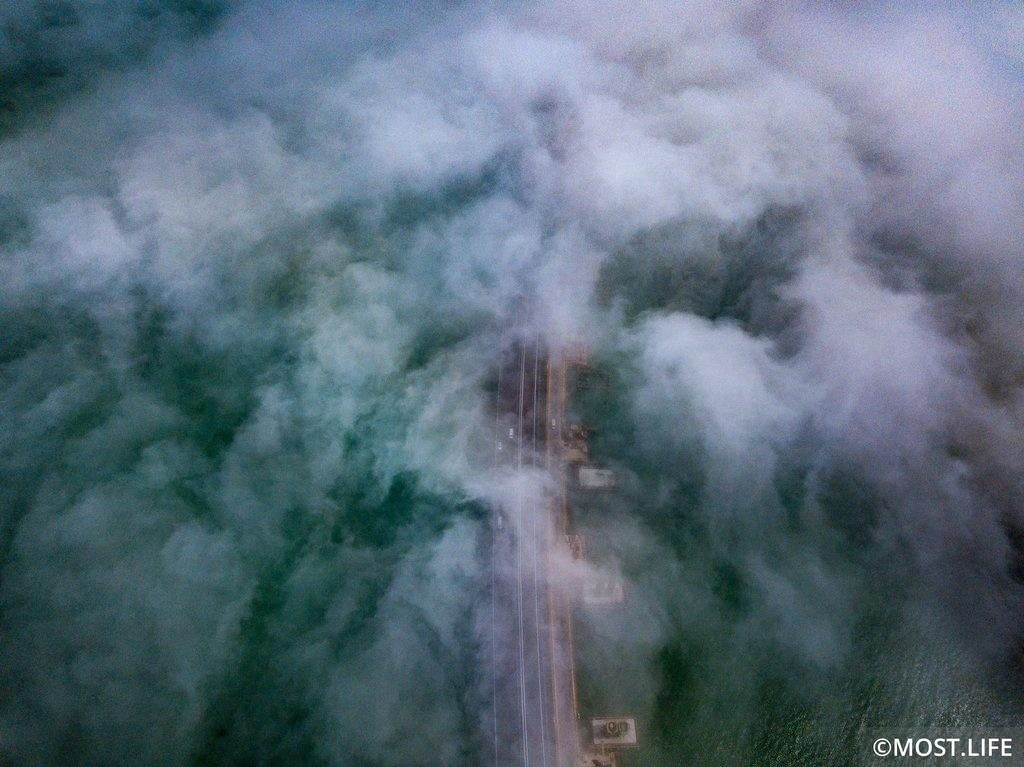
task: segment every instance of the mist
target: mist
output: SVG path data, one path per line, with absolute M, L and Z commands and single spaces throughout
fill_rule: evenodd
M 1020 4 L 999 1 L 965 11 L 954 3 L 575 2 L 426 4 L 114 1 L 6 4 L 0 12 L 0 689 L 0 758 L 13 764 L 143 764 L 478 765 L 489 690 L 486 535 L 490 511 L 518 487 L 540 496 L 551 477 L 493 469 L 495 352 L 521 334 L 589 349 L 591 379 L 573 395 L 574 416 L 593 429 L 591 455 L 617 472 L 618 488 L 579 509 L 580 527 L 603 546 L 590 566 L 624 577 L 630 595 L 622 609 L 580 617 L 582 693 L 622 692 L 646 726 L 645 764 L 860 764 L 869 758 L 858 737 L 867 727 L 1019 726 L 1024 589 L 1024 149 Z

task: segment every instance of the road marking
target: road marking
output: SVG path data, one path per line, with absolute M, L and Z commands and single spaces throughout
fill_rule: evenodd
M 523 730 L 523 754 L 525 767 L 529 767 L 529 730 L 526 700 L 525 649 L 523 598 L 522 551 L 523 529 L 523 502 L 521 481 L 522 463 L 522 429 L 524 418 L 526 361 L 526 348 L 523 344 L 521 356 L 520 385 L 518 417 L 519 429 L 519 438 L 517 442 L 517 526 L 518 534 L 516 542 L 517 564 L 517 593 L 519 644 L 519 666 L 521 709 Z
M 497 582 L 495 565 L 497 552 L 497 533 L 493 527 L 491 531 L 492 541 L 491 564 L 491 643 L 492 665 L 492 705 L 494 748 L 494 765 L 498 767 L 499 759 L 499 744 L 497 706 L 498 682 L 496 602 L 497 594 Z M 500 406 L 502 365 L 499 359 L 497 390 L 495 396 L 495 435 L 499 435 L 501 410 Z M 494 465 L 498 465 L 498 452 L 501 447 L 499 438 L 496 442 Z
M 542 764 L 547 767 L 548 763 L 547 754 L 544 689 L 541 658 L 543 654 L 540 625 L 538 562 L 541 550 L 540 539 L 540 510 L 536 509 L 533 516 L 534 540 L 533 563 L 533 595 L 537 658 L 537 677 L 541 744 Z M 534 356 L 533 426 L 533 446 L 531 462 L 535 467 L 537 463 L 537 438 L 538 412 L 537 408 L 539 376 L 540 339 L 538 335 L 535 341 Z

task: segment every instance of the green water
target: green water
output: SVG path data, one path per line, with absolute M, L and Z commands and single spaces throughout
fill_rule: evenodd
M 721 18 L 699 4 L 630 5 L 625 24 L 606 3 L 447 3 L 50 0 L 2 4 L 0 17 L 0 763 L 16 765 L 479 767 L 489 710 L 487 521 L 507 488 L 493 472 L 493 366 L 522 305 L 549 344 L 589 343 L 593 366 L 573 384 L 573 417 L 593 428 L 591 455 L 620 478 L 615 492 L 572 497 L 574 526 L 586 535 L 592 563 L 624 577 L 628 597 L 622 607 L 576 611 L 582 713 L 636 715 L 641 748 L 622 754 L 622 766 L 870 764 L 868 733 L 888 728 L 1017 726 L 1024 722 L 1020 666 L 1022 555 L 1019 474 L 1020 287 L 1012 269 L 1019 179 L 985 170 L 1020 148 L 979 128 L 1015 124 L 1014 104 L 980 73 L 932 78 L 942 47 L 881 40 L 861 83 L 840 85 L 762 36 L 764 24 L 723 3 Z M 833 25 L 801 11 L 777 21 L 786 34 L 829 35 Z M 891 99 L 895 66 L 929 99 Z M 959 129 L 976 96 L 982 118 Z M 888 30 L 906 21 L 876 8 Z

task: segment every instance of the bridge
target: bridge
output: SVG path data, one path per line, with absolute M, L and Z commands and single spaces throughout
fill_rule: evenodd
M 570 535 L 567 483 L 569 465 L 586 453 L 579 428 L 566 423 L 567 371 L 583 361 L 581 353 L 549 349 L 537 334 L 521 334 L 499 352 L 496 368 L 494 469 L 496 474 L 508 478 L 508 490 L 491 515 L 491 702 L 488 759 L 495 767 L 601 767 L 615 764 L 614 751 L 593 744 L 628 739 L 627 734 L 614 735 L 615 728 L 628 726 L 619 721 L 587 723 L 605 729 L 588 738 L 588 726 L 581 722 L 577 694 L 573 620 L 573 607 L 577 591 L 565 576 L 566 563 L 583 554 L 579 536 Z M 593 470 L 595 486 L 607 481 L 607 472 Z

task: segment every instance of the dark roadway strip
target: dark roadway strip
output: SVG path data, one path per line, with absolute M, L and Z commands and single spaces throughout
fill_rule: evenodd
M 548 611 L 540 608 L 548 603 L 547 580 L 547 548 L 550 544 L 550 522 L 543 497 L 525 498 L 520 488 L 513 502 L 493 513 L 492 592 L 493 755 L 495 767 L 554 767 L 555 745 L 551 742 L 552 728 L 547 720 L 552 710 L 550 659 L 546 650 L 552 641 Z M 545 430 L 547 357 L 538 338 L 517 341 L 503 355 L 499 365 L 496 411 L 496 471 L 542 470 L 546 434 Z

